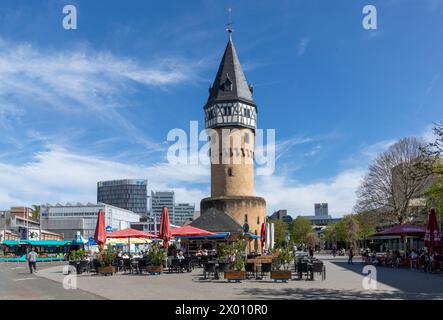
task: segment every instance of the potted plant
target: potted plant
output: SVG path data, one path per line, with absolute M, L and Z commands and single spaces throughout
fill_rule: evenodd
M 81 270 L 80 266 L 85 254 L 83 250 L 79 249 L 80 250 L 72 250 L 69 255 L 69 265 L 75 268 L 77 274 L 80 274 L 82 270 Z
M 111 245 L 108 245 L 107 249 L 103 251 L 100 252 L 98 256 L 98 260 L 100 265 L 97 270 L 99 274 L 108 275 L 113 275 L 116 271 L 114 264 L 117 254 L 112 248 Z
M 271 278 L 275 282 L 279 281 L 286 282 L 292 278 L 292 274 L 290 269 L 290 265 L 293 260 L 293 251 L 288 248 L 284 248 L 282 249 L 278 249 L 273 252 L 273 256 L 272 265 L 273 269 L 271 272 Z
M 167 255 L 165 251 L 161 249 L 159 245 L 154 245 L 148 253 L 148 258 L 149 258 L 152 265 L 147 266 L 146 270 L 149 274 L 153 275 L 157 275 L 162 273 L 163 269 L 163 262 L 167 257 Z
M 232 270 L 226 270 L 224 273 L 224 278 L 228 280 L 228 282 L 234 281 L 235 282 L 239 282 L 246 278 L 246 273 L 244 269 L 245 265 L 245 259 L 244 254 L 246 246 L 246 242 L 243 240 L 238 240 L 230 246 L 225 248 L 225 254 L 228 254 L 231 259 L 232 265 L 231 263 Z

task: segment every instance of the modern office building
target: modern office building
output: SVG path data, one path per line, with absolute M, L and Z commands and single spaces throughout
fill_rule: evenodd
M 150 214 L 151 217 L 156 220 L 157 224 L 160 221 L 163 209 L 165 206 L 168 210 L 168 214 L 170 219 L 170 222 L 174 221 L 174 215 L 175 195 L 174 191 L 151 191 Z
M 328 216 L 328 203 L 316 203 L 315 205 L 314 203 L 315 212 L 315 216 L 318 217 L 323 217 Z
M 120 208 L 128 210 L 143 216 L 147 216 L 147 180 L 138 179 L 127 179 L 123 180 L 115 180 L 98 182 L 97 187 L 97 203 L 105 203 Z
M 156 223 L 159 224 L 164 206 L 168 209 L 168 213 L 170 221 L 170 224 L 178 226 L 184 225 L 185 223 L 194 219 L 195 211 L 195 205 L 187 203 L 175 203 L 175 191 L 151 191 L 150 213 L 150 217 L 152 221 L 155 219 Z
M 306 219 L 310 220 L 313 225 L 319 226 L 323 226 L 336 223 L 342 219 L 338 218 L 332 218 L 328 213 L 328 205 L 327 203 L 317 204 L 314 204 L 315 214 L 314 216 L 301 216 Z
M 195 207 L 196 206 L 188 203 L 178 203 L 174 205 L 174 220 L 173 224 L 180 226 L 182 226 L 187 222 L 192 221 L 194 217 Z
M 99 210 L 104 210 L 106 226 L 110 226 L 113 231 L 129 228 L 132 222 L 139 222 L 141 215 L 128 210 L 102 203 L 94 204 L 63 205 L 45 205 L 41 207 L 41 226 L 46 230 L 63 234 L 65 239 L 75 239 L 76 233 L 79 231 L 85 239 L 94 236 L 95 229 Z

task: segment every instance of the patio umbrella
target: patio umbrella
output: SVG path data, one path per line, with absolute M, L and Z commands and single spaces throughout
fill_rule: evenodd
M 127 241 L 129 246 L 129 250 L 130 252 L 131 238 L 139 238 L 137 239 L 144 238 L 153 238 L 156 236 L 155 235 L 139 230 L 128 228 L 129 229 L 125 229 L 117 231 L 107 234 L 107 237 L 113 239 L 127 239 Z
M 428 222 L 424 239 L 424 245 L 428 248 L 429 248 L 431 252 L 440 247 L 441 245 L 441 235 L 438 224 L 436 214 L 436 209 L 432 208 L 429 215 L 429 219 Z
M 174 236 L 180 237 L 181 236 L 212 236 L 216 234 L 212 232 L 211 232 L 188 225 L 188 226 L 179 227 L 177 228 L 173 228 L 171 231 L 171 235 Z
M 113 244 L 111 245 L 122 244 L 126 245 L 133 244 L 147 244 L 152 242 L 152 240 L 146 239 L 136 238 L 128 239 L 130 238 L 123 239 L 119 239 L 116 238 L 112 239 L 107 239 L 106 245 L 107 244 Z
M 105 220 L 105 216 L 103 210 L 99 210 L 97 222 L 94 235 L 94 239 L 97 244 L 98 244 L 99 248 L 103 248 L 103 247 L 106 242 L 106 233 Z
M 168 248 L 168 243 L 172 236 L 171 233 L 170 223 L 169 220 L 168 211 L 166 207 L 164 207 L 162 213 L 160 225 L 159 238 L 163 240 L 165 250 L 166 249 Z
M 264 244 L 266 240 L 266 224 L 264 223 L 262 223 L 260 237 L 261 245 L 263 251 L 264 248 Z

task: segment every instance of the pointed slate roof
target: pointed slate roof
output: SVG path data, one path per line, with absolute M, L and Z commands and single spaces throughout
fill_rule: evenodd
M 217 74 L 210 91 L 207 105 L 220 101 L 237 101 L 242 100 L 255 105 L 253 99 L 251 90 L 247 82 L 238 57 L 232 40 L 231 33 L 229 33 L 229 40 L 219 67 Z
M 212 232 L 229 232 L 233 233 L 242 232 L 242 226 L 238 223 L 227 213 L 214 208 L 211 208 L 206 211 L 199 217 L 191 223 L 191 226 L 206 230 Z

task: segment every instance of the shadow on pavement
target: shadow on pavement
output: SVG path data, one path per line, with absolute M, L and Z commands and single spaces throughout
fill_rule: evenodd
M 376 266 L 377 274 L 377 280 L 378 282 L 394 288 L 402 292 L 406 295 L 416 295 L 419 297 L 422 295 L 427 295 L 431 294 L 436 297 L 443 297 L 443 274 L 433 274 L 427 273 L 417 270 L 412 270 L 408 268 L 396 268 L 381 266 Z M 360 262 L 354 263 L 354 265 L 350 265 L 343 261 L 329 261 L 339 267 L 358 274 L 363 275 L 363 270 L 364 264 Z

